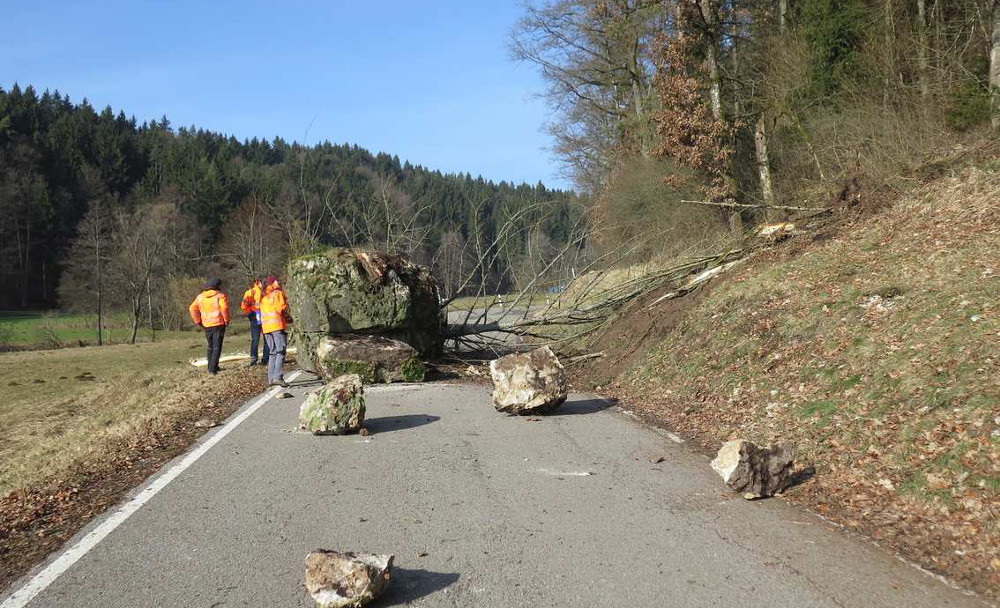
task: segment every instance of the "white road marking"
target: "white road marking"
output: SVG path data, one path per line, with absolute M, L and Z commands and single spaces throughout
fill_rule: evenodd
M 593 476 L 595 473 L 587 471 L 569 472 L 565 472 L 555 471 L 548 469 L 543 468 L 537 470 L 539 472 L 554 476 Z
M 79 560 L 159 492 L 256 411 L 275 396 L 283 387 L 276 387 L 263 395 L 193 451 L 188 454 L 179 462 L 155 478 L 145 487 L 70 548 L 63 553 L 22 587 L 12 594 L 1 604 L 0 608 L 23 608 L 57 579 L 62 574 Z M 302 371 L 294 371 L 287 380 L 293 380 L 300 375 Z
M 667 431 L 661 431 L 665 436 L 672 441 L 678 444 L 683 444 L 684 440 L 675 434 L 671 432 Z
M 666 430 L 653 427 L 652 430 L 664 436 L 675 443 L 679 444 L 683 444 L 684 440 L 676 434 Z M 624 415 L 643 423 L 642 418 L 630 410 L 620 408 L 619 411 Z
M 385 393 L 405 391 L 421 388 L 427 388 L 446 387 L 461 386 L 460 384 L 452 383 L 434 383 L 413 382 L 409 383 L 401 383 L 383 384 L 364 387 L 365 393 Z

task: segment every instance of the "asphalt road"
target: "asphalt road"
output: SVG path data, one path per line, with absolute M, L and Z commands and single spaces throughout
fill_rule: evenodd
M 302 587 L 305 554 L 317 547 L 396 554 L 396 567 L 390 590 L 375 606 L 580 607 L 884 607 L 929 608 L 985 606 L 867 543 L 849 536 L 779 499 L 749 502 L 726 491 L 705 457 L 636 422 L 604 401 L 574 395 L 560 413 L 535 421 L 496 414 L 484 387 L 444 385 L 369 387 L 367 395 L 370 436 L 318 437 L 295 431 L 298 407 L 311 385 L 293 387 L 294 399 L 267 401 L 36 596 L 30 607 L 307 607 L 313 605 Z M 664 462 L 651 464 L 652 455 L 663 455 Z
M 454 326 L 483 324 L 496 322 L 502 325 L 509 325 L 522 320 L 531 314 L 539 310 L 543 310 L 545 306 L 535 306 L 530 308 L 523 306 L 512 308 L 508 305 L 504 307 L 494 306 L 488 310 L 480 308 L 471 311 L 463 310 L 450 311 L 447 316 L 449 325 Z M 516 335 L 500 332 L 486 332 L 477 338 L 469 336 L 470 344 L 459 345 L 448 343 L 451 347 L 461 351 L 475 350 L 477 344 L 485 350 L 515 348 L 522 344 L 522 338 Z

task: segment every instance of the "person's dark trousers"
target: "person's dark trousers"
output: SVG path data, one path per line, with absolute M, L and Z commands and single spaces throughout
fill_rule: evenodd
M 207 343 L 207 355 L 208 371 L 211 375 L 217 373 L 219 366 L 219 360 L 221 356 L 223 341 L 226 327 L 224 325 L 205 329 Z
M 260 361 L 266 365 L 269 359 L 269 351 L 266 340 L 261 341 L 261 326 L 257 321 L 255 312 L 247 315 L 250 325 L 251 342 L 250 345 L 250 364 L 253 365 L 257 363 L 258 359 L 258 345 L 262 345 L 262 354 Z

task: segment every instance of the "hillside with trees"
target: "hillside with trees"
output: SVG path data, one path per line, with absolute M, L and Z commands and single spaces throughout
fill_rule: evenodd
M 165 327 L 177 323 L 198 276 L 217 273 L 237 288 L 251 277 L 280 273 L 287 258 L 327 245 L 373 246 L 408 256 L 435 269 L 449 297 L 474 284 L 496 292 L 514 288 L 519 268 L 545 257 L 550 249 L 565 243 L 584 215 L 576 194 L 525 184 L 497 183 L 467 174 L 445 174 L 354 146 L 325 143 L 309 146 L 283 140 L 239 139 L 194 127 L 175 128 L 166 117 L 141 123 L 109 107 L 99 112 L 85 100 L 76 104 L 63 94 L 14 86 L 8 91 L 0 90 L 0 202 L 5 220 L 0 227 L 0 275 L 7 288 L 0 295 L 0 307 L 7 309 L 63 308 L 91 313 L 108 309 L 128 311 L 133 320 Z M 493 255 L 485 264 L 477 254 L 503 230 L 508 229 L 503 255 Z M 514 217 L 519 229 L 508 230 Z
M 912 186 L 919 167 L 958 150 L 954 147 L 997 120 L 990 101 L 1000 82 L 1000 6 L 992 0 L 551 0 L 530 3 L 511 35 L 512 56 L 538 68 L 548 84 L 546 94 L 555 115 L 548 127 L 566 172 L 581 190 L 596 195 L 595 222 L 606 248 L 633 247 L 637 260 L 689 250 L 729 238 L 737 240 L 756 223 L 783 218 L 792 209 L 821 206 L 857 192 L 899 192 Z

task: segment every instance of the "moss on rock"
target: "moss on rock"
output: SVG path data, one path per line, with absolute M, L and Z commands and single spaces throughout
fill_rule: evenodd
M 353 374 L 357 375 L 361 378 L 362 382 L 370 384 L 378 381 L 377 366 L 374 362 L 346 360 L 333 358 L 326 358 L 322 363 L 322 367 L 324 375 L 334 378 L 346 374 Z
M 300 409 L 299 420 L 299 428 L 317 435 L 340 435 L 357 432 L 361 429 L 365 414 L 364 390 L 361 377 L 354 373 L 341 376 L 310 394 Z
M 418 357 L 413 357 L 401 366 L 400 371 L 403 380 L 407 382 L 422 382 L 425 378 L 426 372 L 426 368 L 423 362 Z

